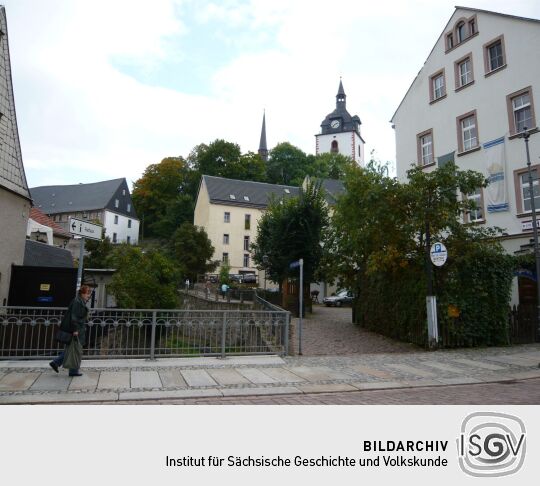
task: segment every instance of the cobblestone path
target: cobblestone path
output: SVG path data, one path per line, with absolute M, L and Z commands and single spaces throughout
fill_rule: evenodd
M 348 307 L 327 307 L 323 305 L 313 305 L 313 314 L 308 313 L 303 321 L 303 338 L 302 343 L 304 356 L 341 355 L 416 352 L 423 351 L 418 347 L 411 344 L 398 342 L 372 332 L 361 329 L 352 323 L 352 309 Z

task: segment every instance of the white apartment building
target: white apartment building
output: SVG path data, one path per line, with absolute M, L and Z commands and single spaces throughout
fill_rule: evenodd
M 526 126 L 531 132 L 529 146 L 535 181 L 534 199 L 536 210 L 540 209 L 540 193 L 538 186 L 540 143 L 534 105 L 540 96 L 540 20 L 463 7 L 457 7 L 391 120 L 395 130 L 397 173 L 398 180 L 407 181 L 406 172 L 412 164 L 421 166 L 428 172 L 452 159 L 462 170 L 476 170 L 490 180 L 490 185 L 467 196 L 476 200 L 480 208 L 465 217 L 465 222 L 501 227 L 505 232 L 501 242 L 510 254 L 529 246 L 532 235 L 531 201 L 528 189 L 525 141 L 520 136 Z M 512 299 L 517 302 L 517 284 Z
M 139 223 L 125 178 L 112 180 L 86 184 L 35 187 L 30 189 L 31 195 L 36 207 L 53 219 L 60 227 L 69 232 L 68 223 L 70 217 L 98 222 L 104 226 L 105 234 L 114 243 L 138 244 Z

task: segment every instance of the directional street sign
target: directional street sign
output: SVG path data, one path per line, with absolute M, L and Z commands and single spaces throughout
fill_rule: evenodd
M 293 268 L 298 268 L 300 265 L 300 259 L 299 261 L 295 261 L 291 263 L 290 263 L 289 267 L 292 269 Z
M 72 234 L 81 236 L 85 238 L 100 240 L 102 239 L 102 226 L 73 218 L 69 218 L 69 230 Z
M 446 261 L 448 256 L 447 250 L 444 244 L 437 242 L 432 245 L 430 253 L 431 260 L 434 265 L 439 267 L 443 265 Z

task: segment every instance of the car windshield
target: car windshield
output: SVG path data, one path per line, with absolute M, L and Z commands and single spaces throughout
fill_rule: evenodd
M 337 295 L 340 297 L 346 297 L 348 293 L 348 291 L 346 290 L 342 290 L 344 291 L 340 291 Z

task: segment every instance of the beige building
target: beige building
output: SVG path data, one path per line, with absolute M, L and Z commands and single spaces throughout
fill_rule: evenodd
M 194 215 L 194 224 L 204 228 L 215 250 L 213 259 L 222 262 L 228 262 L 231 268 L 230 274 L 255 274 L 259 273 L 252 260 L 250 250 L 250 244 L 254 242 L 257 236 L 257 228 L 259 220 L 269 203 L 272 197 L 283 198 L 297 196 L 299 192 L 299 187 L 285 186 L 256 182 L 228 179 L 204 175 L 201 180 Z M 264 278 L 263 271 L 258 278 Z
M 8 297 L 12 265 L 22 265 L 24 256 L 27 225 L 31 202 L 23 164 L 16 117 L 12 83 L 12 77 L 9 52 L 6 15 L 4 7 L 0 5 L 0 138 L 0 222 L 1 226 L 0 237 L 0 305 L 5 305 Z

